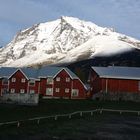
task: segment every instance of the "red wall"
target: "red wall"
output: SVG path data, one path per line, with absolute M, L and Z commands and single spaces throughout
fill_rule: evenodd
M 2 91 L 3 89 L 7 89 L 8 91 L 8 84 L 2 84 L 2 77 L 0 80 L 0 95 L 2 95 Z
M 138 81 L 136 80 L 131 80 L 117 79 L 107 79 L 107 80 L 103 78 L 102 81 L 102 88 L 104 92 L 106 89 L 106 80 L 107 82 L 107 90 L 110 92 L 119 92 L 134 93 L 139 93 L 140 91 L 138 91 Z
M 57 97 L 70 98 L 71 96 L 71 90 L 72 84 L 72 80 L 69 75 L 65 70 L 62 70 L 61 72 L 57 74 L 57 75 L 54 79 L 54 95 L 53 96 Z M 68 88 L 69 89 L 69 93 L 65 93 L 65 89 Z M 56 92 L 55 89 L 58 88 L 60 89 L 60 92 Z M 57 76 L 58 77 L 60 77 L 60 81 L 56 81 Z M 70 81 L 68 82 L 66 82 L 66 78 L 70 78 Z
M 102 89 L 101 79 L 100 79 L 98 75 L 95 71 L 91 70 L 90 77 L 90 85 L 91 89 L 90 90 L 91 94 L 91 98 L 93 94 L 96 93 L 100 92 Z
M 74 96 L 70 98 L 74 98 L 73 99 L 75 98 L 76 99 L 80 98 L 78 99 L 83 99 L 87 98 L 86 93 L 87 95 L 87 91 L 84 86 L 80 81 L 79 79 L 73 79 L 73 87 L 72 85 L 73 89 L 78 89 L 79 90 L 78 97 L 74 97 Z
M 33 85 L 33 86 L 28 84 L 28 93 L 30 90 L 34 90 L 36 92 L 34 93 L 39 93 L 40 91 L 39 92 L 40 85 L 40 81 L 35 81 L 35 85 Z
M 9 92 L 12 88 L 15 89 L 15 93 L 20 93 L 20 89 L 24 89 L 26 94 L 27 92 L 28 80 L 26 78 L 20 70 L 19 70 L 11 76 L 9 80 Z M 22 83 L 21 80 L 22 78 L 26 79 L 25 83 Z M 11 82 L 12 78 L 16 78 L 16 82 L 12 82 L 12 80 Z
M 47 82 L 46 78 L 41 78 L 40 81 L 40 94 L 45 95 L 46 93 L 46 82 Z
M 46 96 L 46 88 L 52 88 L 53 86 L 53 84 L 48 84 L 47 82 L 47 78 L 40 78 L 40 89 L 39 93 L 42 95 Z M 50 96 L 52 95 L 47 95 Z

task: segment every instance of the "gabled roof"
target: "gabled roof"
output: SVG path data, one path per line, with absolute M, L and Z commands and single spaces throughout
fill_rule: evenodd
M 1 67 L 0 70 L 0 77 L 5 77 L 9 78 L 17 69 L 18 68 L 6 67 Z
M 79 80 L 79 77 L 69 69 L 67 68 L 65 68 L 65 69 L 72 78 L 76 78 L 77 79 L 78 78 Z
M 92 69 L 100 76 L 98 77 L 106 78 L 110 78 L 125 79 L 129 79 L 140 80 L 140 68 L 136 67 L 122 67 L 110 66 L 108 67 L 92 67 Z
M 39 69 L 37 70 L 39 70 L 38 73 L 38 77 L 49 77 L 47 76 L 53 77 L 60 71 L 64 68 L 60 67 L 43 67 Z
M 49 77 L 47 76 L 53 77 L 57 74 L 62 70 L 64 70 L 62 69 L 66 70 L 71 77 L 72 78 L 78 78 L 74 73 L 67 68 L 61 67 L 47 67 L 37 68 L 39 69 L 35 68 L 19 68 L 5 67 L 1 67 L 0 70 L 0 77 L 6 77 L 8 78 L 14 74 L 17 70 L 21 70 L 29 79 L 33 78 L 36 79 L 40 77 Z
M 38 78 L 38 73 L 39 73 L 38 69 L 32 68 L 20 68 L 20 69 L 29 79 L 33 79 L 31 78 L 36 79 Z
M 5 77 L 10 78 L 10 76 L 12 76 L 17 70 L 21 70 L 28 78 L 37 78 L 37 70 L 36 70 L 32 68 L 17 68 L 13 67 L 15 68 L 11 67 L 1 67 L 0 70 L 0 77 Z

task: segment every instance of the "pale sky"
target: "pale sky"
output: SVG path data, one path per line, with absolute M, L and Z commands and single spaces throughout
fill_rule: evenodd
M 100 26 L 113 28 L 118 32 L 131 36 L 140 40 L 140 0 L 0 0 L 0 46 L 8 44 L 13 38 L 16 33 L 20 30 L 27 28 L 33 25 L 41 22 L 45 22 L 58 19 L 61 16 L 69 16 L 76 17 L 80 19 L 93 22 L 98 25 Z

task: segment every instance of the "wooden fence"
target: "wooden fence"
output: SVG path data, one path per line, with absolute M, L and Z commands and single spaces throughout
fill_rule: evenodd
M 73 115 L 74 118 L 74 115 L 79 115 L 81 118 L 84 114 L 89 113 L 91 114 L 89 115 L 93 116 L 93 112 L 94 114 L 95 112 L 101 114 L 104 112 L 116 112 L 120 114 L 125 113 L 132 113 L 139 116 L 140 115 L 140 111 L 128 110 L 121 110 L 105 109 L 94 109 L 96 110 L 82 111 L 77 111 L 72 113 L 64 114 L 50 115 L 52 116 L 37 117 L 31 118 L 24 120 L 19 120 L 7 122 L 4 122 L 0 123 L 0 126 L 7 125 L 15 124 L 17 127 L 20 127 L 21 123 L 25 122 L 26 121 L 36 121 L 38 125 L 40 122 L 40 120 L 45 119 L 54 118 L 52 119 L 56 120 L 61 117 L 69 117 L 67 118 L 71 119 Z

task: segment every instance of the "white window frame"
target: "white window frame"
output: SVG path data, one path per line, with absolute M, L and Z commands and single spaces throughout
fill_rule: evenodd
M 16 82 L 16 78 L 12 78 L 11 80 L 12 82 Z
M 15 89 L 13 88 L 11 89 L 10 90 L 11 93 L 15 93 Z
M 59 82 L 60 81 L 60 77 L 56 77 L 56 81 Z
M 60 92 L 60 88 L 55 88 L 55 92 L 58 92 L 56 93 Z
M 35 86 L 35 80 L 30 80 L 29 82 L 29 86 Z
M 23 77 L 21 80 L 21 83 L 25 83 L 26 81 L 25 77 L 24 79 Z
M 66 82 L 70 82 L 70 78 L 68 77 L 66 77 Z
M 20 89 L 20 93 L 25 93 L 25 89 Z
M 6 78 L 2 79 L 2 85 L 8 85 L 8 80 L 9 79 Z M 6 82 L 5 83 L 5 81 L 6 81 Z
M 51 77 L 47 77 L 47 85 L 52 84 L 53 84 L 53 78 Z
M 72 96 L 77 97 L 79 94 L 79 90 L 77 89 L 72 89 Z
M 53 88 L 46 88 L 46 95 L 53 95 Z
M 70 89 L 69 88 L 65 88 L 65 93 L 69 93 L 70 91 Z
M 29 91 L 30 94 L 34 94 L 35 92 L 35 90 L 31 89 Z

